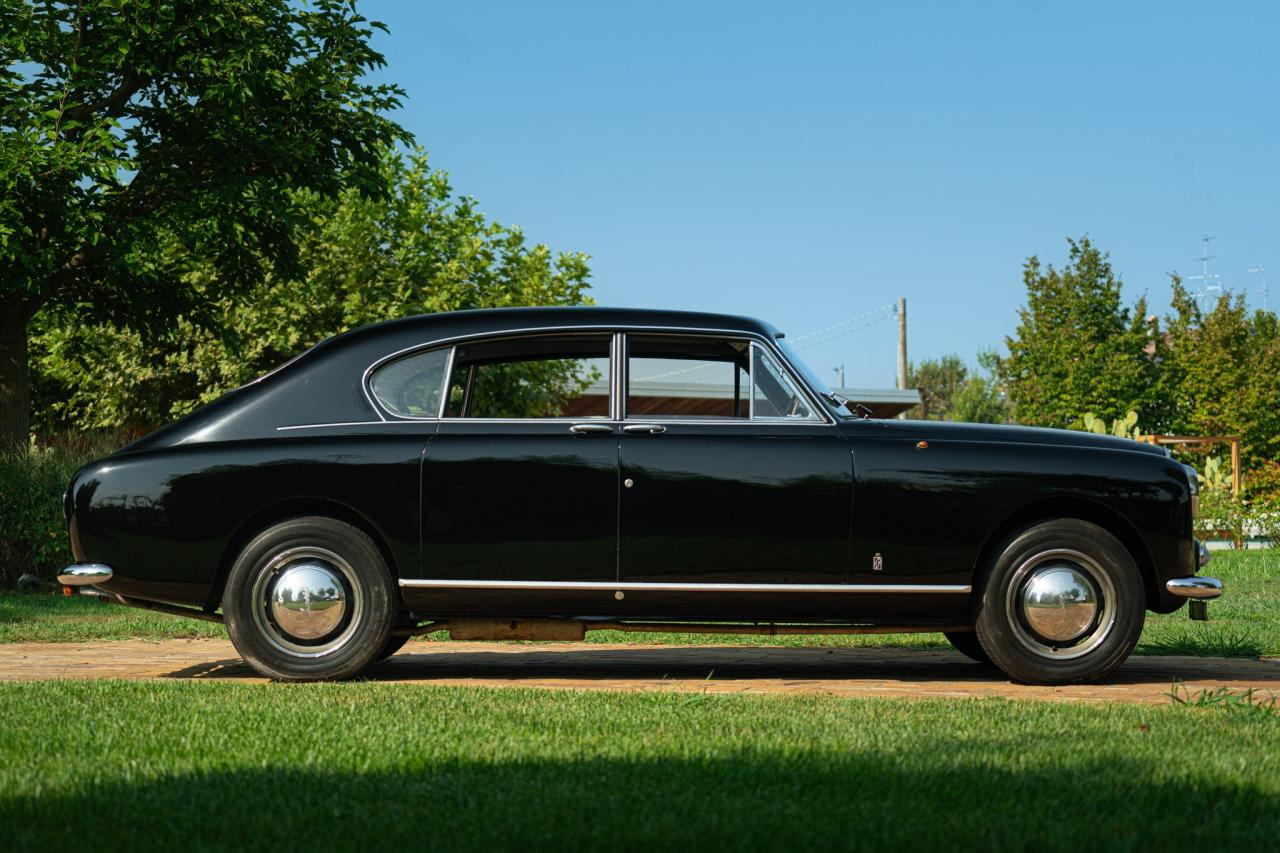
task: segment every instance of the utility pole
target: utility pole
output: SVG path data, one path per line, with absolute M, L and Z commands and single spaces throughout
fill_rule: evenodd
M 897 307 L 899 337 L 898 344 L 898 361 L 897 365 L 898 377 L 898 389 L 907 390 L 907 322 L 905 297 L 900 297 Z M 905 411 L 898 415 L 899 419 L 905 419 Z

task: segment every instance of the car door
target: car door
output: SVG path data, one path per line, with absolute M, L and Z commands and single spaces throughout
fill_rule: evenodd
M 628 333 L 625 338 L 625 415 L 622 425 L 620 471 L 619 579 L 625 586 L 639 585 L 645 601 L 636 613 L 734 616 L 757 612 L 783 615 L 791 608 L 811 615 L 810 601 L 781 602 L 779 597 L 847 583 L 852 496 L 852 456 L 848 442 L 783 367 L 781 359 L 761 342 L 732 337 Z M 664 596 L 648 595 L 648 590 L 672 592 Z
M 611 416 L 611 334 L 557 334 L 494 339 L 457 344 L 453 352 L 446 401 L 438 429 L 425 449 L 422 470 L 422 579 L 413 584 L 465 591 L 452 599 L 436 598 L 441 610 L 509 611 L 505 604 L 515 600 L 535 611 L 548 602 L 545 593 L 577 584 L 612 583 L 616 578 L 617 492 L 617 432 Z

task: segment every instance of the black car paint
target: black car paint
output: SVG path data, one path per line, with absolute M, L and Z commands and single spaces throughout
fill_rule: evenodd
M 828 409 L 828 423 L 668 423 L 663 435 L 624 435 L 615 421 L 609 434 L 572 435 L 565 421 L 513 422 L 398 420 L 378 411 L 363 388 L 367 368 L 396 354 L 450 340 L 568 330 L 669 330 L 740 335 L 769 346 L 777 330 L 745 317 L 620 309 L 501 309 L 409 318 L 358 330 L 324 342 L 298 359 L 77 473 L 69 488 L 67 508 L 75 558 L 112 565 L 115 575 L 103 588 L 123 595 L 217 609 L 227 570 L 241 546 L 273 521 L 304 514 L 328 514 L 350 521 L 374 536 L 398 578 L 598 581 L 600 590 L 401 589 L 406 605 L 429 616 L 470 615 L 626 618 L 858 620 L 900 625 L 963 620 L 972 606 L 968 595 L 804 592 L 776 593 L 639 591 L 616 597 L 608 582 L 967 584 L 1001 538 L 1035 519 L 1069 515 L 1097 521 L 1122 538 L 1145 573 L 1149 608 L 1166 613 L 1182 603 L 1163 591 L 1163 579 L 1195 573 L 1188 480 L 1184 469 L 1158 448 L 1106 436 L 1032 428 L 838 418 Z

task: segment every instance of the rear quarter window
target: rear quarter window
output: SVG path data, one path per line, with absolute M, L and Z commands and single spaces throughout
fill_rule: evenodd
M 390 413 L 404 417 L 439 417 L 451 349 L 447 348 L 419 353 L 395 360 L 378 368 L 370 378 L 370 390 L 379 403 Z

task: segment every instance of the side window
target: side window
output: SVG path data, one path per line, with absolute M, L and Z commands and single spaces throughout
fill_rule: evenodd
M 749 415 L 749 342 L 741 340 L 708 337 L 641 335 L 631 334 L 628 339 L 626 416 L 701 419 L 747 419 Z
M 609 414 L 609 365 L 610 335 L 560 336 L 514 338 L 460 345 L 456 349 L 445 413 L 450 418 L 517 419 L 562 417 L 585 418 L 607 418 Z
M 752 373 L 753 417 L 760 419 L 820 420 L 789 375 L 764 348 L 753 344 L 753 369 Z
M 371 377 L 370 389 L 380 404 L 393 414 L 405 417 L 435 417 L 439 416 L 441 397 L 451 349 L 446 348 L 411 355 L 391 362 L 379 368 Z

